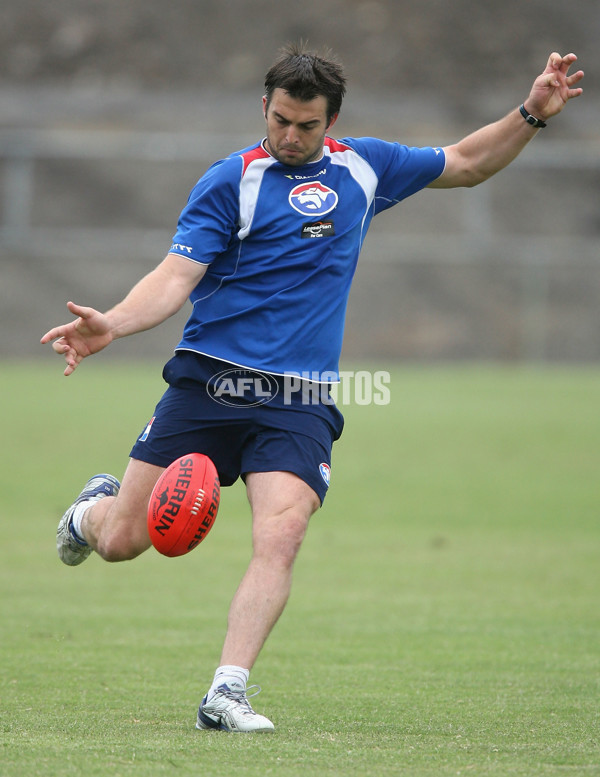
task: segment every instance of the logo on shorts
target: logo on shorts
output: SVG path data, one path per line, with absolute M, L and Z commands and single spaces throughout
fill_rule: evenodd
M 331 211 L 338 205 L 338 195 L 334 190 L 317 181 L 313 181 L 295 186 L 291 191 L 289 197 L 289 202 L 295 210 L 304 215 L 311 216 L 322 216 Z
M 139 439 L 140 442 L 144 442 L 147 440 L 153 424 L 155 420 L 155 417 L 152 417 Z
M 272 375 L 252 370 L 239 368 L 229 368 L 212 376 L 205 387 L 211 399 L 222 405 L 237 407 L 251 407 L 265 404 L 271 401 L 277 394 L 279 390 L 279 385 Z
M 322 477 L 327 487 L 330 485 L 331 471 L 330 466 L 326 463 L 321 463 L 319 466 L 319 470 Z

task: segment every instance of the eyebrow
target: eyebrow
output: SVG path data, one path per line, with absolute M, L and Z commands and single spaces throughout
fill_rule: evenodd
M 318 125 L 321 119 L 315 118 L 309 120 L 305 122 L 299 122 L 299 126 L 307 128 L 309 127 Z M 273 111 L 274 115 L 277 120 L 286 123 L 291 123 L 290 120 L 276 111 Z

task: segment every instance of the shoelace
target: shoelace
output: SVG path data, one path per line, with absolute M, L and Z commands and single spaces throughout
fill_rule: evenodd
M 261 691 L 261 687 L 256 684 L 251 686 L 250 686 L 245 690 L 238 691 L 230 689 L 226 686 L 221 686 L 218 690 L 218 692 L 227 698 L 240 704 L 246 708 L 244 711 L 245 714 L 256 714 L 249 703 L 248 699 L 258 695 Z M 252 693 L 248 693 L 251 689 L 257 689 Z

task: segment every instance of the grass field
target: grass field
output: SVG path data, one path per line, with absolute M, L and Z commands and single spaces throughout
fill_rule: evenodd
M 2 431 L 0 580 L 2 584 L 2 638 L 0 643 L 2 732 L 0 767 L 1 777 L 215 775 L 342 777 L 484 775 L 533 777 L 600 775 L 600 476 L 600 369 L 520 369 L 493 367 L 407 368 L 393 371 L 390 406 L 345 406 L 346 430 L 334 453 L 332 488 L 322 511 L 316 515 L 297 563 L 293 595 L 250 678 L 264 689 L 253 705 L 276 723 L 274 735 L 232 735 L 194 730 L 196 707 L 211 679 L 220 648 L 228 604 L 248 559 L 250 527 L 243 488 L 225 489 L 217 523 L 204 545 L 186 557 L 170 560 L 151 551 L 133 562 L 110 566 L 94 556 L 80 568 L 64 568 L 55 556 L 54 537 L 58 517 L 94 471 L 123 472 L 130 445 L 147 419 L 162 388 L 156 367 L 113 365 L 99 357 L 65 380 L 58 362 L 1 365 Z

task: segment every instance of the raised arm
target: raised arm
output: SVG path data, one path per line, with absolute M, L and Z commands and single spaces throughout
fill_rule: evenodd
M 204 275 L 207 266 L 174 254 L 169 254 L 159 265 L 136 284 L 123 301 L 104 314 L 92 308 L 79 306 L 72 302 L 67 303 L 68 310 L 77 317 L 74 321 L 51 329 L 41 339 L 42 345 L 51 342 L 55 352 L 63 355 L 67 364 L 63 375 L 69 376 L 84 358 L 103 349 L 115 339 L 123 337 L 155 327 L 177 312 L 183 305 L 194 288 Z
M 539 130 L 525 119 L 519 108 L 515 108 L 505 117 L 474 132 L 455 144 L 444 148 L 446 163 L 444 171 L 440 177 L 429 185 L 433 188 L 467 187 L 476 185 L 486 180 L 513 161 Z M 528 97 L 524 102 L 525 112 L 543 122 L 558 114 L 570 99 L 579 96 L 583 90 L 576 86 L 585 74 L 580 70 L 569 76 L 568 71 L 577 59 L 574 53 L 563 56 L 555 52 L 550 55 L 545 71 L 535 79 Z

